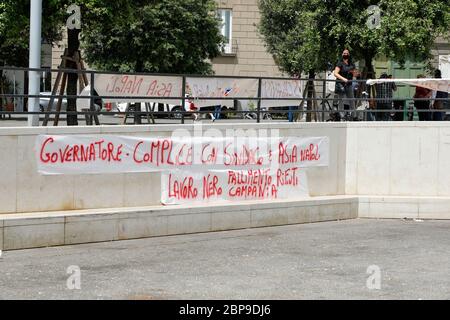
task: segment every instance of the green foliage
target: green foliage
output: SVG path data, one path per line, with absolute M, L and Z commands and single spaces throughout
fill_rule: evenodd
M 29 48 L 29 21 L 30 1 L 2 0 L 0 4 L 0 64 L 12 65 L 22 67 L 28 66 Z M 61 38 L 61 26 L 64 21 L 64 8 L 61 4 L 62 1 L 54 0 L 44 0 L 43 5 L 42 38 L 49 43 L 53 43 Z
M 219 46 L 223 39 L 218 28 L 219 22 L 215 14 L 216 9 L 214 0 L 170 0 L 138 1 L 118 0 L 114 1 L 100 0 L 92 1 L 80 1 L 83 6 L 83 19 L 82 44 L 88 63 L 100 69 L 108 70 L 168 73 L 190 73 L 207 74 L 212 73 L 211 63 L 207 61 L 219 54 Z
M 218 27 L 219 21 L 215 14 L 216 8 L 214 0 L 114 0 L 43 0 L 43 38 L 51 43 L 61 39 L 61 34 L 68 16 L 66 9 L 71 3 L 80 4 L 82 11 L 82 26 L 81 41 L 87 62 L 93 67 L 106 70 L 159 72 L 164 73 L 195 73 L 204 74 L 213 73 L 209 60 L 220 54 L 219 47 L 223 40 Z M 29 20 L 29 12 L 30 0 L 19 1 L 15 0 L 0 0 L 0 63 L 18 66 L 28 66 Z
M 275 59 L 282 70 L 292 75 L 313 70 L 324 70 L 329 56 L 336 56 L 337 50 L 329 41 L 325 41 L 329 34 L 326 30 L 327 26 L 326 6 L 321 1 L 315 0 L 308 1 L 300 0 L 260 0 L 259 4 L 262 16 L 260 26 L 260 31 L 263 35 L 268 46 L 269 51 L 274 55 Z
M 446 0 L 382 0 L 380 6 L 384 13 L 382 20 L 383 27 L 379 33 L 380 52 L 396 61 L 403 62 L 406 58 L 411 57 L 422 60 L 425 60 L 431 57 L 431 50 L 437 36 L 449 36 L 450 26 L 450 2 Z
M 262 17 L 260 28 L 270 52 L 274 55 L 281 68 L 289 74 L 297 74 L 311 70 L 322 71 L 326 69 L 326 62 L 334 63 L 339 57 L 344 48 L 349 48 L 354 60 L 365 60 L 367 65 L 371 65 L 372 59 L 378 54 L 383 54 L 400 63 L 409 58 L 423 60 L 429 58 L 436 36 L 447 34 L 450 27 L 450 4 L 448 0 L 377 0 L 373 1 L 349 0 L 258 0 Z M 366 24 L 369 17 L 367 10 L 370 5 L 378 5 L 382 11 L 380 28 L 371 29 Z

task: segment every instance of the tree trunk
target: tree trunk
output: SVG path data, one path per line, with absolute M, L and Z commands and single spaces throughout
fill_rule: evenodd
M 135 103 L 133 107 L 134 113 L 134 124 L 142 124 L 141 115 L 140 113 L 141 109 L 141 103 L 139 102 L 140 103 Z M 144 64 L 142 60 L 137 60 L 136 63 L 135 68 L 135 72 L 143 72 Z
M 4 94 L 3 74 L 3 70 L 0 70 L 0 94 Z M 3 96 L 0 99 L 0 111 L 3 111 L 3 108 L 6 104 L 6 98 L 5 100 Z M 0 119 L 3 118 L 3 115 L 0 115 Z
M 25 71 L 24 72 L 24 93 L 25 97 L 23 99 L 23 110 L 26 112 L 28 112 L 28 96 L 29 90 L 28 92 L 29 86 L 29 72 Z
M 315 95 L 314 93 L 315 89 L 314 78 L 315 80 L 315 72 L 314 70 L 310 70 L 309 72 L 308 83 L 308 87 L 307 85 L 308 91 L 307 98 L 308 96 L 307 105 L 307 111 L 311 111 L 312 111 L 313 107 L 313 100 L 312 100 Z M 312 120 L 312 114 L 311 112 L 307 112 L 306 121 L 307 122 L 311 122 Z
M 141 112 L 141 104 L 140 102 L 138 103 L 134 103 L 133 107 L 134 115 L 134 124 L 142 124 L 141 115 L 140 110 Z
M 80 30 L 74 29 L 72 30 L 68 29 L 68 53 L 69 57 L 74 57 L 75 52 L 79 50 L 80 43 L 79 40 L 79 36 Z M 67 126 L 78 126 L 78 121 L 76 111 L 77 111 L 76 104 L 76 98 L 67 98 Z M 77 92 L 78 74 L 76 73 L 70 73 L 68 76 L 67 91 L 67 95 L 76 95 L 79 93 Z M 68 61 L 67 65 L 68 69 L 77 69 L 76 63 Z M 68 114 L 73 113 L 74 114 Z
M 374 58 L 374 54 L 366 54 L 365 57 L 365 66 L 362 73 L 361 78 L 361 79 L 365 80 L 370 79 L 375 79 L 375 70 L 372 62 Z M 369 85 L 368 87 L 364 81 L 359 87 L 359 92 L 369 92 Z
M 363 79 L 374 79 L 375 77 L 375 72 L 374 67 L 372 62 L 374 58 L 373 55 L 366 55 L 365 62 L 365 67 L 362 74 Z
M 136 63 L 135 68 L 135 72 L 143 72 L 144 66 L 144 64 L 142 60 L 137 60 Z
M 375 58 L 373 53 L 367 53 L 365 54 L 364 63 L 365 65 L 361 75 L 362 79 L 375 79 L 375 69 L 372 62 L 374 58 Z

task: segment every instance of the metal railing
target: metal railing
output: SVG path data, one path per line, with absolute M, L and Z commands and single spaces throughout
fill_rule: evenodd
M 91 86 L 89 95 L 69 95 L 65 94 L 31 95 L 23 93 L 17 93 L 19 88 L 0 91 L 0 120 L 20 116 L 38 115 L 51 120 L 51 116 L 56 117 L 60 115 L 85 117 L 87 124 L 92 124 L 92 117 L 121 115 L 126 119 L 133 116 L 135 124 L 140 124 L 144 116 L 156 123 L 156 119 L 163 117 L 176 119 L 183 123 L 188 119 L 208 115 L 219 115 L 224 118 L 253 120 L 257 122 L 275 120 L 291 120 L 303 118 L 319 122 L 330 121 L 352 121 L 356 120 L 369 121 L 378 114 L 384 115 L 384 120 L 415 120 L 419 114 L 425 114 L 429 116 L 435 114 L 446 115 L 448 121 L 450 113 L 450 98 L 436 98 L 435 101 L 443 101 L 444 109 L 420 109 L 414 108 L 418 101 L 426 101 L 430 102 L 430 98 L 416 99 L 409 97 L 397 97 L 390 99 L 391 108 L 382 109 L 369 107 L 371 103 L 381 103 L 387 99 L 367 96 L 366 80 L 353 80 L 363 88 L 359 90 L 354 98 L 342 98 L 327 89 L 327 84 L 337 80 L 319 79 L 268 77 L 217 76 L 169 74 L 102 72 L 92 70 L 32 69 L 26 68 L 0 67 L 1 73 L 8 72 L 24 72 L 24 79 L 27 72 L 34 71 L 48 74 L 65 73 L 86 74 Z M 95 94 L 96 88 L 95 80 L 97 75 L 131 76 L 174 77 L 179 81 L 181 88 L 178 93 L 172 96 L 160 95 Z M 254 94 L 250 96 L 240 95 L 229 96 L 223 95 L 188 95 L 187 87 L 191 79 L 210 79 L 212 83 L 221 79 L 237 81 L 244 80 L 253 80 L 255 84 L 254 89 Z M 43 109 L 33 112 L 21 110 L 15 110 L 6 109 L 4 101 L 23 99 L 23 110 L 29 98 L 48 99 L 58 101 L 62 104 L 65 98 L 66 103 L 70 100 L 89 99 L 89 108 L 85 108 L 81 111 L 56 111 Z M 115 108 L 111 110 L 96 110 L 95 103 L 100 98 L 104 104 L 109 101 L 114 105 L 119 101 L 131 100 L 149 103 L 150 107 L 144 111 L 136 106 L 122 111 Z M 273 97 L 263 92 L 263 82 L 276 81 L 294 85 L 302 85 L 290 93 L 288 88 L 280 88 Z M 210 100 L 212 105 L 200 107 L 196 110 L 189 110 L 186 106 L 200 101 L 206 105 Z M 178 100 L 180 105 L 165 105 L 161 108 L 162 101 Z M 305 93 L 307 83 L 314 84 L 315 93 Z M 254 105 L 254 108 L 242 108 L 242 102 Z M 349 106 L 353 104 L 356 108 L 345 108 L 345 101 Z M 221 104 L 216 104 L 219 99 Z M 158 110 L 154 109 L 158 104 Z M 275 107 L 273 102 L 277 102 Z

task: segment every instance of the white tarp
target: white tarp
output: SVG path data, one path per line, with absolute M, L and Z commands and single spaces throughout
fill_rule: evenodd
M 130 97 L 125 99 L 121 98 L 114 99 L 110 98 L 105 99 L 112 102 L 156 102 L 177 105 L 181 105 L 181 99 L 157 99 L 167 97 L 182 97 L 182 77 L 172 76 L 128 75 L 106 74 L 95 74 L 94 85 L 99 96 L 118 97 Z M 153 97 L 148 99 L 145 97 Z
M 449 77 L 444 79 L 372 79 L 367 81 L 367 84 L 370 85 L 381 83 L 388 83 L 390 82 L 401 83 L 409 85 L 422 87 L 427 88 L 431 90 L 437 91 L 450 92 L 450 81 Z

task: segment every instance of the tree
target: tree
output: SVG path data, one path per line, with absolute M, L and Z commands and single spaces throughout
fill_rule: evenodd
M 324 71 L 326 62 L 335 62 L 344 48 L 348 47 L 351 51 L 353 58 L 365 62 L 366 72 L 373 72 L 372 62 L 377 55 L 383 54 L 397 62 L 401 63 L 410 58 L 423 60 L 431 57 L 431 50 L 437 36 L 446 34 L 450 28 L 450 5 L 448 0 L 374 0 L 370 1 L 352 0 L 260 0 L 260 7 L 262 15 L 260 28 L 270 52 L 274 55 L 281 68 L 290 74 L 302 72 L 317 71 Z M 367 24 L 370 14 L 367 9 L 372 5 L 377 5 L 381 10 L 381 18 L 379 27 L 370 28 Z
M 30 0 L 23 1 L 7 0 L 2 0 L 0 4 L 0 65 L 7 65 L 21 67 L 28 67 L 29 52 L 29 48 Z M 55 0 L 47 0 L 43 2 L 43 16 L 46 18 L 42 20 L 42 37 L 44 41 L 52 44 L 61 39 L 61 27 L 64 22 L 64 6 L 61 5 L 61 1 Z
M 134 1 L 122 0 L 111 1 L 103 0 L 45 0 L 43 4 L 42 36 L 45 41 L 52 44 L 59 40 L 68 15 L 65 11 L 68 5 L 74 3 L 82 6 L 82 28 L 81 41 L 89 64 L 105 70 L 191 73 L 212 73 L 211 64 L 206 60 L 217 56 L 223 39 L 218 28 L 219 21 L 215 13 L 215 0 L 138 0 Z M 29 19 L 29 11 L 30 1 L 2 0 L 0 4 L 0 63 L 24 67 L 28 65 Z
M 299 75 L 303 73 L 311 74 L 317 71 L 326 70 L 327 64 L 331 57 L 336 58 L 338 49 L 333 43 L 328 30 L 329 11 L 323 1 L 317 0 L 306 1 L 302 0 L 259 0 L 259 6 L 261 13 L 261 20 L 259 28 L 267 45 L 269 52 L 273 54 L 275 59 L 281 70 L 291 75 Z
M 316 72 L 325 71 L 329 63 L 337 61 L 343 49 L 349 48 L 354 60 L 363 61 L 365 66 L 363 73 L 364 78 L 374 73 L 373 60 L 380 53 L 402 64 L 408 58 L 424 60 L 431 56 L 431 50 L 437 36 L 446 34 L 450 27 L 450 4 L 447 0 L 295 0 L 259 0 L 261 15 L 260 30 L 270 50 L 281 69 L 291 75 L 308 74 L 310 80 L 308 84 L 308 98 L 314 96 L 314 79 Z M 380 23 L 372 26 L 367 23 L 372 17 L 368 7 L 376 5 L 381 10 Z M 308 99 L 308 111 L 312 109 L 312 101 Z M 308 112 L 307 121 L 311 121 L 311 116 Z
M 346 11 L 343 7 L 339 8 L 342 14 L 333 16 L 332 23 L 336 25 L 341 25 L 343 29 L 336 28 L 330 29 L 333 37 L 349 45 L 355 58 L 359 60 L 364 60 L 367 72 L 373 73 L 373 59 L 380 54 L 402 64 L 408 59 L 425 61 L 431 58 L 431 53 L 435 40 L 439 36 L 449 36 L 450 22 L 450 2 L 446 0 L 390 0 L 368 1 L 358 1 L 344 0 L 340 4 L 344 3 L 352 9 Z M 378 5 L 381 11 L 381 17 L 379 27 L 370 29 L 367 25 L 368 13 L 366 9 L 371 5 Z M 355 24 L 341 17 L 350 14 L 354 18 Z M 339 37 L 343 30 L 349 30 L 348 35 Z
M 205 74 L 212 73 L 211 63 L 207 60 L 218 55 L 223 39 L 219 31 L 219 21 L 215 13 L 215 0 L 152 0 L 139 0 L 135 1 L 121 0 L 114 1 L 98 0 L 43 0 L 43 39 L 52 44 L 59 40 L 68 15 L 65 11 L 69 4 L 79 4 L 82 8 L 82 36 L 81 40 L 87 62 L 92 66 L 103 70 L 172 73 L 194 73 Z M 3 0 L 0 4 L 0 63 L 24 67 L 28 65 L 29 20 L 29 1 Z M 76 94 L 76 75 L 69 75 L 67 94 Z M 76 115 L 68 115 L 67 120 L 69 125 L 77 125 Z M 74 99 L 68 99 L 68 111 L 76 111 Z M 76 43 L 79 35 L 70 33 L 68 37 Z
M 219 49 L 223 39 L 219 30 L 219 21 L 215 14 L 215 2 L 211 0 L 159 0 L 149 1 L 140 0 L 136 1 L 120 0 L 113 1 L 99 0 L 80 1 L 83 7 L 83 13 L 82 45 L 87 60 L 90 65 L 105 70 L 168 73 L 190 73 L 207 74 L 212 73 L 211 63 L 206 59 L 211 59 L 220 53 Z
M 260 0 L 259 5 L 262 16 L 260 26 L 260 30 L 265 39 L 270 53 L 274 55 L 275 60 L 281 69 L 292 76 L 299 76 L 304 73 L 308 73 L 309 80 L 305 91 L 308 97 L 307 104 L 307 110 L 312 110 L 316 102 L 311 101 L 315 96 L 314 78 L 317 71 L 326 70 L 329 61 L 337 56 L 338 47 L 333 44 L 333 40 L 328 30 L 329 18 L 327 17 L 328 9 L 323 1 L 315 0 L 308 1 L 298 0 L 285 0 L 281 1 L 271 0 Z M 311 113 L 307 113 L 307 122 L 311 121 Z
M 1 0 L 0 5 L 0 66 L 6 65 L 20 67 L 28 67 L 29 57 L 29 49 L 30 1 Z M 58 0 L 48 0 L 43 2 L 43 15 L 45 18 L 42 23 L 42 39 L 48 43 L 54 43 L 61 39 L 61 23 L 64 13 Z M 0 70 L 0 87 L 4 85 L 3 70 Z M 28 89 L 25 84 L 25 93 Z

